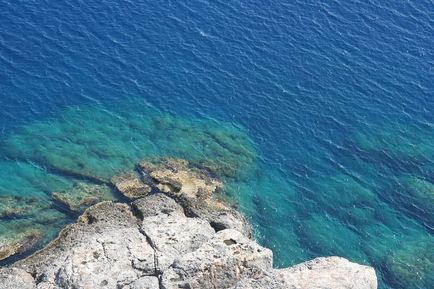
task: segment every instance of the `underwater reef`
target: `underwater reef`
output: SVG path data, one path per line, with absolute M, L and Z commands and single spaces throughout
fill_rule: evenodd
M 433 149 L 429 144 L 434 132 L 428 125 L 414 129 L 412 124 L 380 123 L 370 129 L 356 129 L 338 146 L 330 147 L 325 157 L 311 159 L 307 156 L 299 166 L 278 167 L 271 165 L 260 156 L 257 147 L 243 128 L 233 124 L 212 119 L 166 114 L 144 106 L 121 103 L 112 107 L 92 106 L 71 107 L 54 117 L 25 125 L 0 141 L 1 156 L 0 165 L 0 265 L 11 265 L 51 242 L 63 228 L 84 214 L 88 208 L 102 202 L 133 202 L 157 193 L 169 195 L 183 208 L 188 217 L 201 218 L 217 231 L 230 225 L 248 238 L 253 237 L 259 244 L 272 250 L 273 267 L 284 268 L 321 256 L 341 256 L 360 264 L 375 267 L 379 280 L 379 288 L 402 288 L 411 289 L 430 288 L 434 271 L 434 256 L 428 252 L 434 245 L 433 187 L 434 181 Z M 196 187 L 200 187 L 201 196 L 189 195 Z M 221 208 L 232 208 L 221 215 Z M 172 193 L 183 190 L 182 197 Z M 189 172 L 187 185 L 185 171 Z M 206 202 L 195 202 L 198 198 Z
M 432 147 L 434 140 L 434 128 L 427 124 L 415 124 L 395 122 L 379 122 L 374 125 L 370 125 L 355 132 L 351 139 L 360 150 L 372 155 L 376 155 L 386 159 L 393 160 L 399 163 L 413 164 L 417 164 L 432 160 L 434 157 L 434 151 Z
M 88 207 L 102 201 L 115 200 L 122 197 L 119 193 L 123 185 L 120 179 L 131 188 L 134 177 L 129 175 L 140 159 L 155 159 L 167 155 L 184 158 L 196 166 L 207 170 L 210 174 L 225 180 L 238 180 L 246 177 L 256 166 L 256 152 L 253 143 L 242 129 L 231 124 L 209 119 L 184 119 L 136 105 L 130 106 L 119 104 L 114 111 L 98 106 L 71 107 L 54 118 L 28 124 L 1 141 L 0 146 L 3 158 L 0 162 L 0 197 L 3 201 L 0 206 L 0 261 L 21 254 L 45 244 L 67 223 L 71 222 Z M 134 194 L 147 193 L 146 188 L 136 188 L 127 195 Z
M 358 208 L 373 208 L 372 217 L 364 213 L 369 222 L 363 224 L 361 245 L 364 253 L 368 256 L 370 263 L 381 270 L 384 278 L 392 288 L 432 288 L 434 281 L 434 255 L 432 254 L 434 246 L 434 197 L 433 172 L 432 168 L 434 163 L 434 126 L 424 123 L 388 122 L 377 123 L 358 130 L 351 136 L 347 142 L 352 161 L 345 163 L 345 171 L 356 178 L 357 182 L 371 190 L 376 196 L 373 202 L 363 205 L 357 204 Z
M 153 193 L 139 197 L 135 195 L 126 202 L 103 201 L 86 209 L 77 222 L 68 226 L 60 232 L 59 236 L 43 249 L 7 268 L 0 269 L 0 289 L 73 288 L 115 288 L 130 289 L 147 288 L 152 289 L 169 288 L 262 288 L 266 289 L 303 288 L 330 288 L 377 289 L 377 281 L 374 268 L 356 264 L 339 257 L 329 257 L 317 258 L 286 269 L 274 269 L 272 265 L 272 251 L 259 245 L 252 239 L 247 221 L 239 212 L 215 197 L 221 193 L 222 182 L 211 176 L 208 171 L 192 166 L 185 160 L 170 158 L 139 163 L 137 174 L 143 178 L 118 178 L 116 184 L 128 195 L 139 188 L 149 187 Z
M 327 146 L 327 152 L 315 157 L 306 153 L 299 164 L 295 162 L 280 170 L 262 163 L 247 185 L 239 185 L 234 191 L 238 192 L 242 210 L 252 222 L 256 239 L 263 245 L 273 249 L 275 265 L 282 268 L 310 258 L 331 255 L 343 256 L 354 262 L 374 266 L 379 278 L 379 288 L 406 288 L 419 289 L 432 288 L 434 272 L 432 255 L 426 252 L 427 248 L 434 248 L 433 184 L 434 180 L 432 138 L 434 134 L 434 128 L 428 125 L 420 127 L 414 124 L 379 123 L 369 128 L 355 128 L 343 137 L 340 143 Z
M 54 172 L 92 180 L 96 182 L 109 182 L 112 176 L 122 170 L 127 170 L 141 158 L 148 157 L 170 156 L 184 158 L 198 166 L 205 168 L 220 177 L 237 178 L 248 175 L 256 161 L 255 148 L 245 132 L 233 125 L 209 119 L 188 119 L 174 117 L 168 114 L 157 113 L 151 110 L 139 110 L 138 106 L 126 107 L 119 105 L 115 112 L 104 109 L 98 106 L 78 107 L 72 107 L 63 112 L 59 118 L 37 122 L 27 125 L 1 143 L 2 154 L 10 159 L 34 162 Z

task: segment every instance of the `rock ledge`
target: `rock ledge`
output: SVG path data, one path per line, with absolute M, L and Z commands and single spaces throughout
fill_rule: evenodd
M 98 203 L 85 210 L 76 223 L 67 226 L 60 232 L 59 236 L 43 249 L 7 268 L 0 269 L 0 289 L 107 288 L 127 289 L 224 288 L 242 289 L 265 288 L 334 288 L 373 289 L 377 288 L 376 274 L 373 268 L 356 264 L 339 257 L 318 258 L 286 269 L 272 269 L 272 251 L 257 244 L 251 237 L 250 229 L 245 219 L 235 210 L 213 199 L 212 195 L 222 187 L 221 183 L 202 172 L 188 167 L 186 162 L 170 160 L 158 165 L 141 163 L 139 167 L 142 180 L 137 177 L 119 178 L 118 189 L 126 191 L 133 201 L 129 204 L 107 201 Z M 149 178 L 150 182 L 143 186 L 140 182 Z M 145 196 L 152 190 L 152 194 Z

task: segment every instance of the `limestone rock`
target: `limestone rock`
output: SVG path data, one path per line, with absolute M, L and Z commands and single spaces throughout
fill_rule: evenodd
M 145 198 L 139 199 L 132 203 L 132 206 L 140 216 L 141 219 L 154 216 L 163 215 L 163 217 L 166 215 L 184 215 L 183 208 L 171 198 L 163 194 L 153 194 L 155 195 L 150 195 Z
M 244 277 L 251 278 L 261 278 L 266 272 L 272 268 L 272 252 L 268 249 L 262 247 L 239 232 L 234 230 L 227 229 L 216 233 L 213 238 L 194 251 L 186 254 L 183 257 L 176 260 L 169 270 L 163 273 L 162 282 L 163 288 L 169 289 L 176 288 L 229 288 L 237 284 L 238 281 Z
M 285 288 L 304 288 L 308 289 L 313 288 L 332 288 L 337 289 L 362 288 L 377 289 L 377 281 L 374 269 L 370 267 L 353 263 L 343 258 L 337 257 L 321 257 L 297 265 L 286 269 L 275 270 L 276 279 L 286 284 Z
M 44 248 L 26 259 L 18 261 L 10 269 L 0 269 L 0 288 L 40 289 L 82 288 L 103 289 L 147 289 L 213 288 L 274 289 L 299 288 L 307 289 L 330 288 L 376 289 L 376 275 L 372 268 L 355 264 L 339 257 L 320 258 L 286 269 L 272 269 L 272 252 L 252 240 L 244 218 L 236 211 L 215 200 L 211 197 L 220 186 L 218 181 L 213 180 L 203 172 L 189 168 L 185 162 L 168 162 L 148 170 L 153 179 L 153 185 L 167 186 L 168 191 L 139 198 L 130 205 L 125 203 L 101 202 L 86 209 L 76 222 L 63 229 L 57 238 Z
M 134 172 L 126 172 L 128 173 L 123 173 L 116 176 L 112 178 L 111 182 L 118 190 L 121 193 L 126 197 L 131 199 L 135 199 L 146 196 L 151 190 L 150 186 L 141 181 L 140 177 Z
M 159 285 L 159 281 L 157 277 L 153 276 L 145 276 L 138 279 L 132 283 L 122 288 L 123 289 L 160 289 Z
M 251 232 L 250 227 L 246 219 L 237 211 L 213 197 L 222 190 L 223 184 L 218 180 L 211 177 L 204 171 L 190 167 L 188 162 L 184 160 L 167 158 L 154 163 L 143 161 L 139 163 L 139 167 L 145 175 L 151 177 L 156 187 L 179 202 L 184 208 L 187 215 L 199 217 L 209 221 L 215 230 L 234 229 L 240 231 L 251 238 Z
M 199 218 L 190 218 L 185 215 L 181 206 L 172 199 L 162 194 L 155 194 L 137 201 L 132 205 L 139 213 L 142 219 L 140 229 L 147 237 L 155 251 L 156 265 L 156 270 L 161 273 L 167 269 L 173 264 L 174 260 L 189 252 L 194 251 L 211 238 L 215 232 L 208 222 Z M 139 262 L 134 265 L 139 268 L 143 265 Z
M 219 181 L 210 177 L 203 172 L 197 169 L 188 167 L 188 161 L 177 159 L 165 158 L 159 164 L 155 164 L 144 162 L 139 163 L 140 169 L 156 181 L 161 191 L 172 195 L 187 199 L 192 202 L 192 206 L 196 202 L 207 202 L 212 195 L 224 185 Z
M 377 288 L 377 281 L 374 269 L 370 267 L 353 263 L 343 258 L 337 257 L 321 257 L 297 265 L 286 269 L 275 269 L 268 271 L 262 278 L 245 278 L 237 283 L 232 289 L 254 289 L 258 288 L 279 289 L 291 288 L 314 289 L 355 289 L 360 288 L 373 289 Z
M 216 231 L 227 229 L 233 229 L 238 231 L 242 233 L 249 238 L 251 238 L 252 234 L 250 226 L 248 222 L 242 214 L 233 208 L 228 206 L 223 206 L 225 207 L 217 209 L 203 208 L 198 208 L 194 209 L 195 214 L 201 218 L 207 220 Z
M 157 263 L 156 267 L 158 272 L 162 272 L 168 268 L 173 264 L 174 260 L 184 255 L 189 252 L 194 251 L 211 238 L 215 232 L 207 221 L 197 218 L 189 218 L 180 214 L 175 214 L 164 217 L 160 215 L 151 217 L 144 218 L 141 228 L 143 232 L 147 235 L 151 243 L 155 250 Z
M 109 202 L 102 202 L 88 209 L 79 219 L 77 223 L 67 227 L 60 233 L 59 237 L 50 243 L 47 247 L 28 258 L 18 262 L 16 266 L 31 273 L 46 286 L 52 286 L 52 288 L 118 288 L 129 284 L 138 279 L 144 274 L 152 275 L 154 271 L 154 251 L 147 241 L 145 236 L 138 230 L 138 221 L 126 204 L 116 204 Z M 149 262 L 139 270 L 134 268 L 132 264 L 139 259 L 143 263 Z
M 32 276 L 28 273 L 23 270 L 15 268 L 4 268 L 0 270 L 0 289 L 32 289 L 36 288 L 35 282 Z

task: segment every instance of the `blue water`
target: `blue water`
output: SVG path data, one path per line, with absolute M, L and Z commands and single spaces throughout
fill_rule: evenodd
M 219 153 L 217 161 L 221 151 L 186 142 L 181 148 L 174 147 L 168 134 L 154 135 L 159 126 L 150 125 L 153 121 L 137 119 L 146 123 L 145 137 L 156 139 L 152 144 L 144 145 L 137 135 L 117 131 L 117 121 L 130 128 L 129 110 L 145 115 L 167 114 L 177 119 L 169 129 L 177 132 L 176 141 L 186 139 L 194 132 L 197 142 L 204 142 L 219 126 L 245 143 L 247 134 L 255 148 L 256 166 L 250 166 L 250 152 L 241 162 L 249 177 L 228 178 L 228 195 L 252 221 L 258 241 L 274 250 L 275 266 L 285 266 L 323 255 L 338 255 L 375 267 L 382 288 L 434 288 L 434 37 L 434 4 L 428 1 L 312 1 L 94 1 L 4 1 L 0 2 L 0 141 L 10 145 L 0 149 L 1 168 L 0 195 L 33 195 L 49 203 L 51 191 L 71 187 L 71 179 L 62 169 L 73 164 L 46 158 L 51 149 L 61 156 L 64 140 L 80 131 L 98 137 L 91 140 L 75 139 L 78 154 L 89 150 L 89 145 L 113 144 L 113 150 L 82 160 L 84 169 L 92 161 L 110 159 L 110 169 L 122 168 L 124 160 L 134 160 L 142 149 L 145 155 L 173 154 L 197 160 L 197 154 Z M 4 235 L 26 222 L 36 227 L 47 222 L 35 223 L 35 212 L 18 219 L 1 221 L 0 233 Z M 69 218 L 64 221 L 48 222 L 54 231 L 46 236 L 47 241 Z M 135 139 L 140 145 L 125 146 L 121 139 Z M 113 152 L 121 154 L 124 159 L 113 161 Z M 34 137 L 35 126 L 43 127 Z M 228 158 L 236 163 L 237 159 L 229 153 Z M 218 125 L 208 125 L 209 118 Z

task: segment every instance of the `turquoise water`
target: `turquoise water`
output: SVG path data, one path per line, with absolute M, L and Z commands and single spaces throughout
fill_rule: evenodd
M 42 245 L 65 224 L 73 220 L 75 215 L 60 208 L 52 198 L 50 193 L 71 190 L 75 183 L 85 181 L 91 184 L 109 183 L 111 177 L 120 172 L 133 169 L 135 164 L 142 159 L 166 156 L 185 158 L 195 165 L 209 170 L 226 182 L 226 199 L 236 205 L 248 216 L 254 227 L 256 238 L 264 245 L 273 249 L 276 267 L 285 267 L 321 255 L 339 255 L 360 263 L 373 265 L 381 278 L 392 286 L 404 286 L 408 288 L 428 288 L 433 280 L 433 217 L 434 185 L 429 178 L 431 170 L 421 170 L 421 166 L 403 166 L 407 162 L 425 162 L 429 157 L 429 145 L 425 146 L 424 141 L 429 143 L 434 134 L 430 127 L 417 131 L 414 127 L 406 133 L 401 126 L 379 126 L 364 133 L 360 130 L 350 135 L 343 145 L 328 150 L 323 160 L 306 158 L 304 167 L 294 168 L 290 176 L 277 166 L 263 161 L 259 156 L 259 150 L 244 128 L 219 120 L 163 113 L 138 101 L 133 104 L 118 103 L 111 107 L 88 105 L 70 107 L 56 116 L 25 125 L 4 139 L 0 144 L 4 158 L 1 164 L 1 197 L 26 196 L 35 200 L 8 201 L 11 206 L 24 209 L 21 214 L 3 216 L 1 224 L 3 242 L 27 232 L 36 230 L 44 236 L 38 244 Z M 417 148 L 408 146 L 417 140 Z M 113 192 L 111 198 L 117 200 L 118 196 Z
M 241 209 L 250 219 L 258 242 L 273 249 L 276 267 L 285 267 L 317 256 L 337 255 L 375 267 L 382 288 L 434 288 L 434 72 L 433 3 L 426 1 L 409 2 L 309 1 L 300 2 L 270 1 L 185 1 L 178 3 L 171 1 L 92 1 L 54 1 L 48 2 L 2 1 L 0 8 L 0 245 L 31 235 L 33 248 L 41 247 L 78 214 L 53 201 L 52 192 L 75 192 L 83 182 L 94 187 L 106 183 L 115 173 L 131 169 L 139 159 L 165 156 L 182 157 L 222 178 L 226 184 L 226 199 Z M 104 198 L 119 198 L 114 191 Z M 7 265 L 21 255 L 1 262 Z

